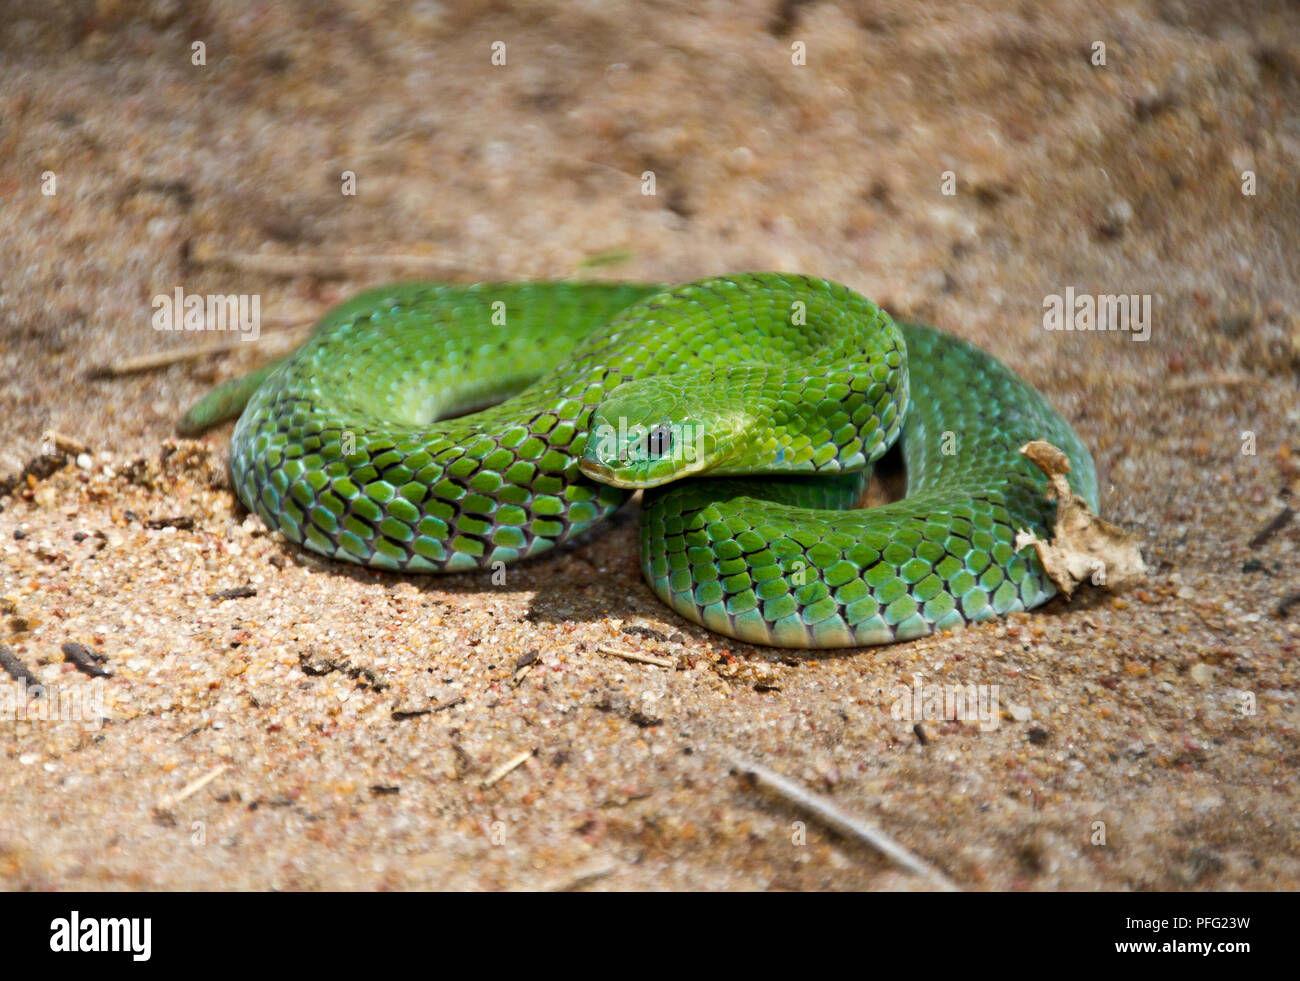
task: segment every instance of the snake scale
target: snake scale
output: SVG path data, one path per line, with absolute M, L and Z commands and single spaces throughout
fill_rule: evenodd
M 452 285 L 404 283 L 367 290 L 328 312 L 296 353 L 215 389 L 182 419 L 179 431 L 192 434 L 238 414 L 231 450 L 232 481 L 243 504 L 296 543 L 336 559 L 402 572 L 460 572 L 532 557 L 589 530 L 644 487 L 639 545 L 644 576 L 656 595 L 683 616 L 714 631 L 756 644 L 824 648 L 888 643 L 1040 605 L 1056 592 L 1031 549 L 1014 549 L 1017 528 L 1048 538 L 1055 510 L 1044 494 L 1046 478 L 1017 451 L 1029 439 L 1046 439 L 1067 453 L 1072 490 L 1097 509 L 1096 477 L 1089 451 L 1043 396 L 989 354 L 936 328 L 894 320 L 871 301 L 837 283 L 796 275 L 758 273 L 719 277 L 681 286 L 553 282 Z M 900 437 L 908 493 L 886 506 L 858 508 L 873 463 Z

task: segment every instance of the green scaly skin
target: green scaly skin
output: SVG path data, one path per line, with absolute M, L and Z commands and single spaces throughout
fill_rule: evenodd
M 178 428 L 192 434 L 240 413 L 230 452 L 234 486 L 245 505 L 296 543 L 338 559 L 401 572 L 457 572 L 534 556 L 591 528 L 644 486 L 640 558 L 647 581 L 659 597 L 693 622 L 744 641 L 790 647 L 836 647 L 886 643 L 1038 606 L 1056 592 L 1031 550 L 1014 551 L 1017 528 L 1048 538 L 1055 508 L 1045 497 L 1046 478 L 1017 451 L 1029 439 L 1046 439 L 1070 457 L 1070 486 L 1096 510 L 1096 474 L 1087 448 L 1041 395 L 989 354 L 933 328 L 895 322 L 870 301 L 830 281 L 778 274 L 743 274 L 673 288 L 636 284 L 518 283 L 464 287 L 414 283 L 370 289 L 329 312 L 295 355 L 218 388 L 187 414 Z M 855 510 L 873 463 L 900 434 L 909 484 L 906 498 L 883 507 Z

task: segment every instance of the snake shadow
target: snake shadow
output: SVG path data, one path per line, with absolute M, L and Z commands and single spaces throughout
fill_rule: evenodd
M 750 661 L 785 662 L 831 660 L 868 654 L 879 647 L 816 649 L 779 648 L 750 644 L 717 634 L 686 619 L 660 601 L 645 582 L 640 570 L 638 533 L 640 494 L 599 526 L 543 554 L 498 569 L 449 574 L 398 573 L 339 562 L 286 542 L 296 561 L 315 570 L 369 585 L 411 585 L 428 604 L 447 606 L 448 595 L 484 603 L 494 594 L 530 593 L 527 610 L 517 619 L 521 622 L 563 625 L 612 619 L 624 621 L 620 630 L 642 644 L 647 640 L 673 646 L 722 651 Z M 863 505 L 872 506 L 903 498 L 906 491 L 905 469 L 896 446 L 879 461 Z M 1097 591 L 1085 589 L 1069 601 L 1059 596 L 1033 611 L 1035 615 L 1054 621 L 1100 608 L 1106 599 Z M 906 641 L 889 647 L 907 647 Z
M 629 503 L 596 528 L 543 554 L 511 564 L 494 574 L 490 569 L 452 574 L 411 574 L 372 569 L 327 558 L 286 541 L 284 546 L 298 564 L 317 572 L 368 585 L 385 585 L 391 589 L 406 583 L 417 591 L 423 604 L 458 610 L 471 602 L 490 608 L 493 595 L 531 594 L 525 612 L 514 616 L 521 623 L 565 625 L 619 620 L 630 645 L 661 645 L 665 655 L 676 648 L 719 651 L 748 661 L 785 662 L 832 659 L 860 654 L 865 648 L 818 650 L 786 649 L 747 644 L 712 632 L 688 620 L 662 603 L 645 583 L 640 570 L 638 533 L 639 499 Z M 448 603 L 452 596 L 463 602 Z

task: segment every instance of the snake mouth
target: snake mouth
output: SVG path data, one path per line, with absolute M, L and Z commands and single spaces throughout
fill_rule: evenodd
M 689 466 L 685 468 L 679 468 L 670 473 L 652 474 L 643 469 L 624 468 L 620 469 L 592 458 L 584 456 L 579 458 L 578 465 L 582 473 L 592 479 L 607 485 L 629 490 L 653 488 L 676 481 L 684 477 L 696 475 L 705 469 L 702 465 Z
M 613 471 L 609 466 L 591 459 L 582 458 L 578 461 L 579 468 L 584 475 L 603 483 L 613 483 Z
M 617 474 L 613 468 L 608 465 L 592 459 L 582 458 L 579 462 L 579 468 L 584 475 L 603 484 L 625 489 L 640 489 L 655 486 L 664 481 L 658 480 L 629 478 Z

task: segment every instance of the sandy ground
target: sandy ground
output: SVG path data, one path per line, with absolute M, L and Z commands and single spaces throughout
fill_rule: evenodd
M 1278 607 L 1295 590 L 1300 521 L 1264 530 L 1296 498 L 1300 351 L 1300 9 L 1285 3 L 552 3 L 179 4 L 174 1 L 48 3 L 6 14 L 0 38 L 0 475 L 0 640 L 71 715 L 79 703 L 107 722 L 6 720 L 0 728 L 0 884 L 7 888 L 272 888 L 915 889 L 931 884 L 729 772 L 724 747 L 745 753 L 883 830 L 964 889 L 1294 889 L 1300 886 L 1297 792 L 1300 607 Z M 730 643 L 676 618 L 640 582 L 631 509 L 587 542 L 490 577 L 405 578 L 330 565 L 269 535 L 234 502 L 223 475 L 228 428 L 195 445 L 170 441 L 175 417 L 210 385 L 285 349 L 326 306 L 371 282 L 413 276 L 473 279 L 577 276 L 682 281 L 740 269 L 794 270 L 843 281 L 901 313 L 935 322 L 987 346 L 1047 393 L 1093 449 L 1102 475 L 1102 512 L 1139 538 L 1154 574 L 1124 597 L 1088 595 L 1003 622 L 881 649 L 799 655 Z M 264 333 L 238 350 L 135 374 L 90 378 L 95 366 L 230 338 L 153 330 L 151 298 L 180 288 L 261 296 Z M 1045 331 L 1043 297 L 1066 292 L 1150 294 L 1150 334 Z M 897 685 L 997 685 L 997 724 L 896 718 Z M 111 677 L 95 678 L 69 661 L 68 642 L 100 654 Z M 90 448 L 86 454 L 40 456 L 50 428 Z M 666 664 L 638 663 L 600 649 L 651 655 Z M 340 194 L 342 171 L 356 173 L 357 195 Z

